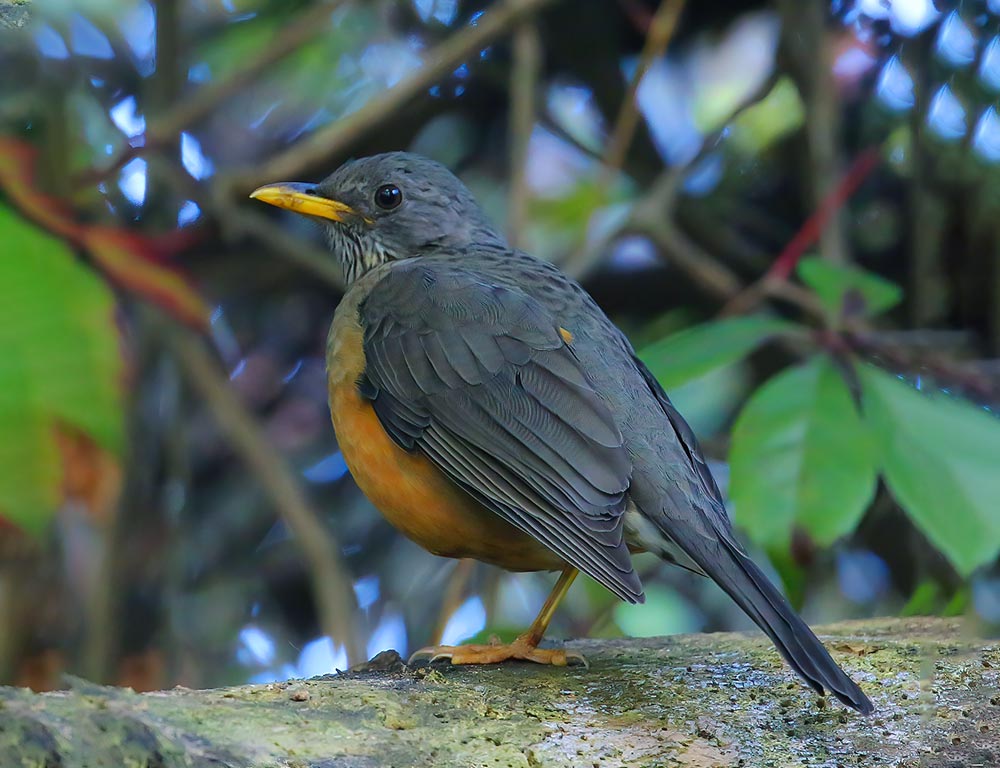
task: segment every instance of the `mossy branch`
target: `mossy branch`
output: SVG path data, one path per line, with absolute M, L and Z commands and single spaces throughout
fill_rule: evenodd
M 571 644 L 590 658 L 590 670 L 514 664 L 480 668 L 407 669 L 393 653 L 352 672 L 305 681 L 202 691 L 180 689 L 143 695 L 76 682 L 71 691 L 40 695 L 0 688 L 0 765 L 318 766 L 437 766 L 737 766 L 990 766 L 1000 764 L 1000 645 L 968 639 L 957 619 L 888 619 L 844 624 L 820 630 L 837 658 L 865 687 L 877 706 L 869 719 L 812 695 L 794 676 L 760 635 L 720 634 L 634 640 L 583 641 Z
M 0 0 L 0 30 L 9 29 L 19 29 L 27 23 L 29 16 L 30 4 L 29 0 Z

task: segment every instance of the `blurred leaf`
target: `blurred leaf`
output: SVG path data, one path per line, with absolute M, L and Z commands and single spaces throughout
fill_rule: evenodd
M 223 79 L 233 71 L 245 66 L 246 61 L 259 55 L 260 51 L 266 49 L 271 40 L 288 20 L 287 15 L 256 15 L 254 18 L 224 25 L 202 45 L 197 50 L 202 62 L 207 65 L 213 79 Z
M 1000 476 L 997 470 L 997 458 L 1000 454 L 1000 420 L 970 403 L 940 394 L 930 395 L 873 366 L 860 367 L 865 417 L 877 435 L 883 470 L 889 488 L 914 522 L 962 575 L 967 576 L 977 567 L 993 560 L 1000 551 Z
M 617 228 L 627 217 L 633 194 L 632 184 L 620 176 L 612 184 L 602 184 L 593 175 L 579 178 L 566 189 L 550 189 L 540 194 L 532 195 L 529 205 L 529 216 L 522 233 L 525 249 L 544 258 L 555 258 L 559 253 L 580 248 L 584 239 L 599 241 Z
M 199 330 L 207 330 L 210 312 L 206 304 L 182 273 L 164 262 L 165 255 L 187 248 L 198 236 L 190 229 L 174 231 L 155 239 L 123 229 L 83 224 L 77 221 L 76 213 L 61 201 L 44 194 L 35 185 L 35 149 L 24 142 L 0 136 L 0 186 L 25 216 L 45 229 L 87 250 L 96 265 L 117 285 L 161 307 L 177 319 Z
M 210 312 L 203 299 L 181 272 L 161 262 L 157 242 L 127 230 L 94 226 L 85 228 L 80 237 L 81 243 L 88 251 L 95 265 L 102 270 L 113 283 L 165 310 L 176 319 L 199 330 L 207 330 Z
M 961 587 L 943 604 L 945 596 L 941 585 L 932 579 L 924 579 L 914 590 L 906 604 L 900 610 L 899 615 L 904 617 L 913 616 L 959 616 L 964 614 L 968 607 L 970 599 L 970 592 L 967 584 Z
M 668 391 L 670 399 L 697 435 L 704 438 L 720 433 L 730 424 L 733 413 L 746 398 L 753 385 L 749 366 L 740 361 L 713 370 Z
M 779 80 L 765 98 L 741 112 L 734 120 L 732 126 L 732 140 L 737 149 L 747 154 L 756 155 L 765 150 L 772 144 L 801 127 L 804 121 L 805 111 L 800 95 L 793 81 L 787 75 Z
M 804 601 L 809 580 L 807 572 L 796 560 L 794 549 L 786 544 L 779 546 L 772 546 L 767 551 L 767 557 L 778 576 L 783 587 L 785 595 L 793 607 L 800 609 Z
M 624 331 L 636 349 L 640 349 L 704 322 L 701 316 L 688 307 L 678 306 L 652 317 L 640 320 L 627 314 L 616 315 L 612 318 L 616 325 Z
M 120 385 L 122 364 L 114 318 L 114 299 L 104 283 L 75 259 L 63 243 L 32 226 L 5 207 L 0 207 L 0 231 L 4 232 L 7 257 L 0 260 L 0 282 L 4 287 L 4 299 L 0 305 L 0 431 L 5 438 L 0 442 L 0 515 L 33 535 L 43 532 L 59 501 L 62 477 L 55 430 L 66 423 L 89 436 L 106 450 L 120 453 L 123 440 Z
M 60 475 L 58 456 L 51 423 L 33 401 L 35 397 L 28 374 L 29 366 L 23 357 L 23 350 L 6 346 L 0 360 L 0 424 L 5 436 L 0 443 L 0 518 L 33 535 L 41 535 L 58 503 Z M 8 313 L 0 310 L 0 318 Z M 7 332 L 0 335 L 6 341 Z
M 855 267 L 833 263 L 828 260 L 816 257 L 806 257 L 798 264 L 798 275 L 818 296 L 823 305 L 833 317 L 840 317 L 846 314 L 870 316 L 879 314 L 897 305 L 902 298 L 902 291 L 898 286 L 874 274 Z
M 796 330 L 798 325 L 766 316 L 749 316 L 724 319 L 703 324 L 670 336 L 643 348 L 639 353 L 640 358 L 644 361 L 665 389 L 669 390 L 705 374 L 710 371 L 738 360 L 775 335 Z
M 854 529 L 875 491 L 876 465 L 873 444 L 841 375 L 825 357 L 817 357 L 805 364 L 787 370 L 769 380 L 754 395 L 735 422 L 730 459 L 730 494 L 735 506 L 736 519 L 754 540 L 764 545 L 788 545 L 793 525 L 798 523 L 821 544 L 829 544 Z
M 941 588 L 934 580 L 926 579 L 919 584 L 914 590 L 906 604 L 900 609 L 899 616 L 923 616 L 934 615 L 941 598 Z
M 572 186 L 570 191 L 555 197 L 539 197 L 533 200 L 531 206 L 531 218 L 540 223 L 559 229 L 571 229 L 579 232 L 585 230 L 592 214 L 598 209 L 611 203 L 620 202 L 625 198 L 626 193 L 622 185 L 611 185 L 599 184 L 596 179 L 588 178 L 580 181 Z
M 971 601 L 971 592 L 968 585 L 962 585 L 958 589 L 947 603 L 941 610 L 940 615 L 946 617 L 963 616 L 969 609 Z
M 650 584 L 645 587 L 646 600 L 644 604 L 631 604 L 620 602 L 614 607 L 614 620 L 625 635 L 632 637 L 648 637 L 695 632 L 701 629 L 704 623 L 703 617 L 688 601 L 674 590 L 658 584 Z

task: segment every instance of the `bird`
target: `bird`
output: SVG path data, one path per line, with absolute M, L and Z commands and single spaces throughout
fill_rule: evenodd
M 873 712 L 872 702 L 842 669 L 737 540 L 720 491 L 693 432 L 625 336 L 581 286 L 551 263 L 509 246 L 466 186 L 442 164 L 411 152 L 390 152 L 351 160 L 319 183 L 281 182 L 259 187 L 250 198 L 304 215 L 321 224 L 329 249 L 342 268 L 347 288 L 334 313 L 326 344 L 329 405 L 339 448 L 356 484 L 392 525 L 431 553 L 450 558 L 472 558 L 512 571 L 560 571 L 555 586 L 529 629 L 510 643 L 429 647 L 415 653 L 413 659 L 482 665 L 515 659 L 560 666 L 582 661 L 578 654 L 539 646 L 551 618 L 580 571 L 629 604 L 642 602 L 645 595 L 631 555 L 645 551 L 715 581 L 770 639 L 793 670 L 821 696 L 827 691 L 863 715 Z

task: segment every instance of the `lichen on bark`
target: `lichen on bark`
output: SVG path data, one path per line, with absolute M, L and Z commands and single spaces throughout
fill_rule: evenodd
M 412 767 L 661 766 L 807 766 L 811 768 L 1000 766 L 1000 645 L 965 637 L 959 620 L 888 619 L 844 624 L 820 629 L 840 663 L 867 689 L 878 709 L 867 719 L 806 690 L 761 636 L 728 633 L 633 640 L 580 641 L 569 644 L 589 657 L 590 668 L 550 668 L 518 663 L 478 668 L 411 669 L 395 662 L 305 681 L 201 691 L 180 689 L 143 695 L 76 682 L 69 691 L 38 695 L 15 689 L 0 689 L 0 766 L 322 766 L 326 768 Z
M 0 0 L 0 31 L 6 28 L 17 29 L 22 27 L 28 22 L 29 14 L 29 0 Z

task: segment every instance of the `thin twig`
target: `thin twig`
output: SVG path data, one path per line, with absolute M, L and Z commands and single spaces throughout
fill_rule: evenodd
M 611 182 L 623 164 L 634 134 L 639 118 L 637 92 L 643 78 L 653 62 L 664 54 L 673 35 L 684 7 L 684 0 L 663 0 L 652 20 L 640 58 L 625 95 L 615 123 L 605 156 L 600 184 L 604 187 Z
M 848 349 L 861 356 L 872 358 L 893 370 L 921 372 L 940 382 L 960 391 L 964 395 L 982 402 L 995 402 L 998 396 L 998 386 L 990 377 L 967 363 L 945 358 L 937 354 L 920 354 L 897 344 L 888 344 L 874 336 L 871 332 L 850 330 L 840 335 Z
M 106 164 L 86 171 L 77 177 L 76 183 L 82 185 L 89 184 L 104 178 L 118 170 L 134 158 L 176 140 L 180 133 L 218 108 L 220 103 L 254 82 L 258 76 L 284 58 L 300 50 L 302 46 L 328 28 L 329 16 L 346 0 L 324 0 L 300 14 L 259 49 L 258 54 L 241 62 L 224 77 L 204 85 L 189 96 L 175 101 L 169 110 L 151 122 L 139 146 L 128 146 Z
M 179 100 L 173 108 L 153 124 L 152 138 L 173 138 L 184 129 L 206 116 L 233 94 L 254 82 L 258 76 L 284 58 L 298 51 L 313 38 L 330 29 L 329 19 L 331 15 L 346 0 L 323 0 L 303 12 L 278 31 L 276 35 L 260 48 L 259 54 L 240 63 L 223 78 L 207 84 L 197 90 L 189 97 Z
M 426 63 L 397 85 L 369 101 L 364 107 L 320 129 L 303 140 L 259 166 L 227 176 L 228 189 L 239 198 L 262 184 L 283 179 L 294 179 L 343 152 L 377 125 L 400 109 L 526 17 L 537 12 L 554 0 L 504 0 L 490 7 L 475 25 L 448 37 L 432 49 L 426 58 Z
M 863 151 L 856 157 L 849 170 L 827 194 L 780 253 L 766 273 L 737 296 L 730 299 L 720 312 L 720 317 L 743 314 L 750 311 L 766 297 L 793 285 L 788 280 L 807 249 L 817 241 L 830 219 L 844 206 L 878 164 L 880 157 L 878 148 L 872 147 Z
M 199 337 L 178 327 L 164 324 L 163 335 L 190 383 L 203 399 L 234 450 L 250 468 L 255 479 L 268 494 L 283 519 L 293 533 L 309 567 L 320 625 L 324 634 L 344 644 L 349 663 L 360 662 L 363 648 L 355 631 L 353 619 L 356 604 L 349 576 L 341 561 L 338 544 L 307 499 L 298 480 L 281 455 L 275 451 L 256 422 L 235 397 L 223 373 Z
M 877 165 L 880 159 L 878 147 L 871 147 L 858 154 L 848 171 L 835 186 L 829 189 L 816 208 L 793 238 L 789 242 L 775 261 L 769 271 L 769 275 L 787 278 L 794 270 L 805 251 L 821 237 L 829 222 L 840 210 Z
M 211 208 L 220 227 L 223 239 L 233 239 L 239 236 L 250 237 L 266 245 L 281 257 L 305 269 L 336 289 L 343 290 L 344 286 L 343 273 L 330 252 L 288 232 L 272 219 L 252 207 L 236 206 L 227 196 L 215 194 L 218 190 L 215 186 L 205 187 L 198 184 L 188 175 L 172 164 L 164 163 L 158 167 L 158 174 L 172 186 L 175 192 L 194 201 L 203 208 Z
M 687 161 L 663 170 L 635 206 L 629 218 L 620 229 L 597 243 L 587 244 L 584 240 L 578 249 L 567 255 L 559 264 L 562 269 L 572 276 L 580 279 L 597 264 L 613 242 L 623 234 L 630 231 L 656 229 L 662 227 L 677 231 L 676 225 L 671 223 L 661 225 L 660 220 L 671 217 L 678 192 L 688 171 L 718 146 L 730 124 L 746 110 L 763 100 L 773 89 L 780 77 L 775 71 L 737 106 L 720 128 L 704 136 L 697 152 Z M 703 260 L 696 259 L 684 262 L 693 264 Z
M 543 128 L 576 150 L 582 155 L 591 159 L 599 161 L 602 159 L 601 154 L 598 150 L 593 147 L 586 144 L 576 137 L 571 134 L 561 123 L 554 118 L 548 109 L 544 109 L 538 116 L 538 122 Z
M 662 218 L 658 221 L 636 220 L 630 226 L 630 231 L 639 232 L 648 236 L 666 257 L 669 263 L 679 268 L 702 290 L 718 299 L 726 301 L 739 294 L 743 286 L 742 281 L 734 272 L 711 256 L 679 230 L 670 218 Z
M 288 232 L 265 216 L 245 207 L 240 207 L 219 197 L 215 199 L 215 211 L 226 235 L 231 236 L 237 233 L 251 237 L 266 245 L 284 258 L 304 268 L 335 288 L 342 290 L 344 286 L 343 272 L 331 254 L 302 238 L 296 237 Z
M 801 175 L 809 207 L 813 210 L 819 209 L 833 181 L 839 174 L 840 160 L 838 148 L 842 110 L 839 103 L 827 41 L 829 37 L 826 22 L 828 6 L 820 0 L 780 0 L 778 6 L 782 19 L 782 47 L 786 54 L 788 67 L 803 98 L 805 109 L 804 128 L 807 162 L 802 164 Z M 841 219 L 835 214 L 823 220 L 818 236 L 821 257 L 838 262 L 848 262 L 847 239 Z
M 450 577 L 447 585 L 436 625 L 433 632 L 431 644 L 440 644 L 449 619 L 461 605 L 469 582 L 476 568 L 476 561 L 468 558 L 459 560 Z
M 536 112 L 535 106 L 537 82 L 541 63 L 541 41 L 536 25 L 530 19 L 517 27 L 513 40 L 513 63 L 510 88 L 510 114 L 508 131 L 510 146 L 510 173 L 507 227 L 507 239 L 512 248 L 522 245 L 522 231 L 526 221 L 527 199 L 526 170 L 528 150 Z

